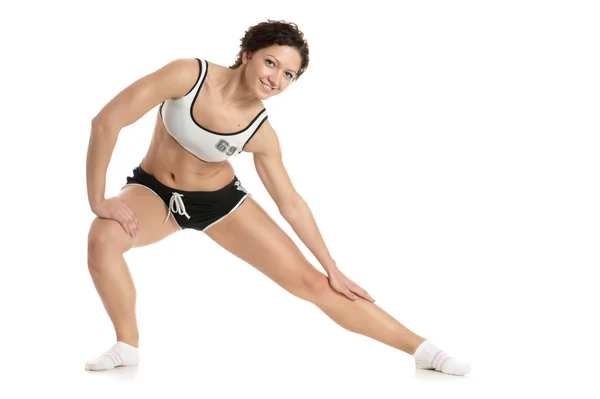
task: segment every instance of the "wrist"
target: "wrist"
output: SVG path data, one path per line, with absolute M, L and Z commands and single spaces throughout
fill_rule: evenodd
M 333 271 L 338 270 L 335 260 L 331 259 L 329 261 L 321 263 L 325 271 L 329 273 L 329 272 Z
M 93 210 L 97 209 L 97 208 L 101 203 L 105 201 L 105 199 L 103 198 L 95 198 L 91 200 L 90 199 L 89 204 L 91 209 Z

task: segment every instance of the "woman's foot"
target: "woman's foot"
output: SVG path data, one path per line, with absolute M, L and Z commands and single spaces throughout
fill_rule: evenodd
M 116 344 L 103 354 L 95 359 L 88 361 L 85 366 L 85 370 L 94 371 L 109 370 L 121 366 L 133 366 L 138 364 L 140 359 L 139 349 L 123 342 L 117 342 Z
M 470 372 L 471 368 L 469 364 L 460 361 L 450 356 L 445 352 L 437 347 L 426 339 L 417 349 L 414 354 L 415 364 L 418 369 L 422 369 L 435 370 L 447 374 L 462 376 Z

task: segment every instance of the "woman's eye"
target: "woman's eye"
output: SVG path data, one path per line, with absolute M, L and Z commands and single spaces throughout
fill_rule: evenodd
M 293 76 L 292 74 L 288 72 L 287 75 L 290 80 L 291 78 L 292 80 Z
M 267 60 L 267 61 L 270 65 L 273 64 L 274 64 L 271 60 Z

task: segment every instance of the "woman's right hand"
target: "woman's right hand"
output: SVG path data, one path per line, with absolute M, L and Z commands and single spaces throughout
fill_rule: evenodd
M 104 200 L 92 208 L 94 214 L 101 218 L 116 220 L 131 237 L 136 237 L 139 232 L 139 223 L 133 211 L 125 201 L 117 197 L 113 197 Z

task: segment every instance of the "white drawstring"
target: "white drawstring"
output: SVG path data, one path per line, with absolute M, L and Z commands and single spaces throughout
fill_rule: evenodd
M 180 214 L 181 215 L 185 215 L 189 220 L 190 218 L 185 209 L 185 206 L 182 199 L 183 195 L 179 193 L 173 191 L 173 195 L 170 199 L 169 208 L 171 212 Z M 165 222 L 168 218 L 169 214 L 167 214 L 167 219 L 166 217 Z

